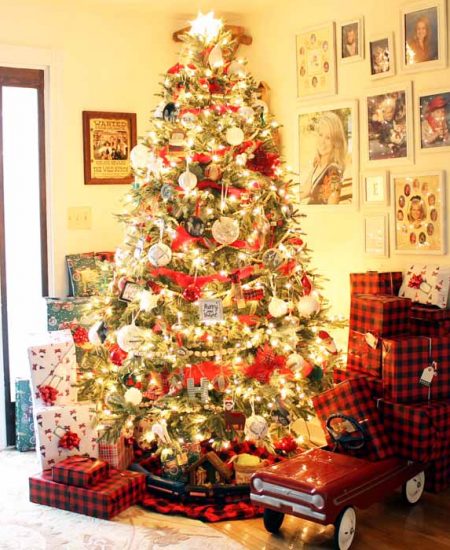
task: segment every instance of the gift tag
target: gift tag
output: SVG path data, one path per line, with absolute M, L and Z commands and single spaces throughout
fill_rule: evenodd
M 373 349 L 376 349 L 377 347 L 378 342 L 378 338 L 373 334 L 369 332 L 368 331 L 365 335 L 365 340 L 368 345 Z
M 434 362 L 432 365 L 425 368 L 421 375 L 419 383 L 425 386 L 430 387 L 434 377 L 436 373 L 434 366 Z
M 432 286 L 428 283 L 425 281 L 423 281 L 420 285 L 419 289 L 420 291 L 426 293 L 424 294 L 429 294 L 432 288 Z

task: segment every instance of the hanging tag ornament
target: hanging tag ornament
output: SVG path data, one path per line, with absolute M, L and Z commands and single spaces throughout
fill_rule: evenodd
M 268 432 L 268 424 L 265 418 L 259 415 L 252 414 L 246 421 L 245 424 L 244 432 L 247 438 L 253 440 L 257 440 L 264 439 Z
M 217 43 L 213 48 L 209 54 L 208 58 L 208 62 L 210 66 L 212 69 L 217 68 L 223 66 L 223 56 L 222 51 L 219 45 Z
M 229 128 L 228 128 L 225 135 L 226 140 L 230 145 L 235 146 L 242 144 L 244 140 L 244 132 L 239 128 L 234 126 Z
M 238 221 L 232 218 L 223 216 L 216 220 L 212 226 L 212 233 L 213 237 L 218 243 L 226 245 L 232 243 L 238 239 L 239 235 L 239 225 Z

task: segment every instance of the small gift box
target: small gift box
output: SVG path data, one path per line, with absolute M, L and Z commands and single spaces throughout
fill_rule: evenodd
M 33 410 L 31 393 L 30 380 L 18 378 L 15 382 L 15 396 L 16 426 L 16 449 L 20 452 L 34 450 L 36 446 L 36 442 L 33 417 Z
M 101 252 L 99 253 L 90 252 L 86 253 L 66 255 L 66 260 L 69 277 L 69 287 L 72 295 L 76 297 L 97 295 L 105 292 L 109 284 L 113 278 L 113 259 L 114 253 L 110 252 Z
M 349 369 L 377 377 L 381 375 L 382 351 L 382 338 L 376 338 L 373 334 L 369 333 L 364 334 L 350 329 L 349 335 L 347 361 L 347 365 Z
M 412 264 L 406 272 L 402 285 L 400 289 L 399 296 L 409 298 L 414 302 L 418 302 L 424 304 L 431 304 L 443 309 L 447 308 L 450 284 L 450 266 L 442 266 L 418 264 Z
M 90 487 L 109 477 L 109 464 L 103 461 L 94 458 L 82 456 L 71 456 L 57 463 L 52 469 L 52 478 L 54 482 L 81 487 Z
M 398 295 L 403 279 L 402 272 L 386 272 L 368 271 L 364 273 L 350 273 L 350 284 L 351 294 L 362 294 L 385 295 Z
M 409 325 L 409 316 L 411 304 L 411 300 L 392 296 L 358 295 L 351 296 L 350 321 L 350 329 L 362 333 L 372 333 L 376 338 L 385 337 L 390 337 L 408 333 Z
M 110 464 L 110 466 L 118 470 L 126 470 L 130 464 L 134 462 L 134 453 L 133 446 L 126 437 L 121 436 L 115 443 L 107 443 L 103 441 L 99 441 L 99 458 Z
M 69 330 L 62 330 L 43 334 L 32 338 L 37 344 L 33 343 L 28 349 L 34 403 L 39 406 L 43 405 L 47 406 L 59 404 L 71 403 L 77 401 L 76 376 L 76 358 L 73 338 Z
M 131 471 L 121 472 L 113 472 L 110 477 L 89 488 L 66 485 L 53 481 L 51 470 L 47 470 L 39 474 L 29 477 L 30 495 L 30 501 L 35 503 L 54 507 L 103 519 L 110 519 L 127 508 L 140 502 L 145 492 L 145 475 Z

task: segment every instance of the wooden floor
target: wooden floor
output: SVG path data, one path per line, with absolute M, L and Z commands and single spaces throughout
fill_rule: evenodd
M 357 510 L 357 531 L 352 550 L 440 550 L 450 549 L 450 489 L 437 495 L 425 493 L 417 505 L 411 507 L 403 504 L 400 493 L 393 494 L 381 503 L 376 504 L 366 510 Z M 247 520 L 210 524 L 211 526 L 243 544 L 249 550 L 326 550 L 334 547 L 331 539 L 333 527 L 328 527 L 328 539 L 323 532 L 323 527 L 301 519 L 286 516 L 279 535 L 272 535 L 265 530 L 261 519 Z M 303 542 L 306 537 L 309 543 Z

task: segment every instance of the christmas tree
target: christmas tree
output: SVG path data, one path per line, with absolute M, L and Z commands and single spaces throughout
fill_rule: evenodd
M 325 328 L 328 324 L 326 303 L 319 292 L 319 278 L 309 269 L 310 253 L 300 227 L 301 215 L 293 205 L 295 189 L 276 148 L 278 125 L 259 96 L 257 84 L 247 70 L 244 60 L 236 58 L 237 43 L 219 20 L 210 15 L 198 17 L 184 37 L 180 61 L 166 72 L 162 86 L 162 100 L 151 119 L 151 129 L 130 154 L 136 180 L 126 198 L 125 211 L 119 218 L 126 224 L 126 239 L 115 255 L 115 277 L 108 294 L 98 305 L 98 320 L 88 334 L 93 347 L 84 356 L 81 364 L 83 396 L 98 401 L 100 421 L 106 438 L 136 434 L 136 425 L 141 427 L 138 444 L 144 447 L 156 440 L 160 448 L 180 448 L 185 444 L 209 440 L 216 448 L 246 439 L 263 444 L 272 450 L 291 434 L 292 424 L 299 418 L 307 419 L 312 412 L 311 396 L 326 387 L 338 357 L 334 343 Z

